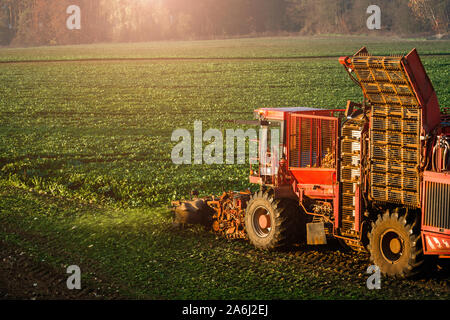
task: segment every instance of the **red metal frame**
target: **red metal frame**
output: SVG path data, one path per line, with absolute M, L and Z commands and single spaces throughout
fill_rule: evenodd
M 333 189 L 334 189 L 333 207 L 334 211 L 334 230 L 336 230 L 339 228 L 340 222 L 340 196 L 339 196 L 341 191 L 340 188 L 340 184 L 338 183 L 336 183 Z
M 344 112 L 346 109 L 326 109 L 312 108 L 294 107 L 292 108 L 260 108 L 255 110 L 254 113 L 257 114 L 260 119 L 279 121 L 287 120 L 288 115 L 297 114 L 305 114 L 321 116 L 327 116 L 331 117 L 340 112 Z
M 429 255 L 439 255 L 450 256 L 450 229 L 443 229 L 431 226 L 426 225 L 424 224 L 427 205 L 426 204 L 426 197 L 425 182 L 431 182 L 443 184 L 450 184 L 450 172 L 437 172 L 425 171 L 423 175 L 422 188 L 422 214 L 421 237 L 423 245 L 424 250 L 424 254 Z
M 402 65 L 405 70 L 411 86 L 422 108 L 422 127 L 426 133 L 428 133 L 439 125 L 441 121 L 441 117 L 439 105 L 436 93 L 420 59 L 416 49 L 414 49 L 408 53 L 402 61 Z
M 424 225 L 424 218 L 426 206 L 426 196 L 425 198 L 426 193 L 425 186 L 425 182 L 432 182 L 444 184 L 450 184 L 450 172 L 440 172 L 424 171 L 423 175 L 422 188 L 422 217 L 421 222 L 422 220 L 421 230 L 424 231 L 432 232 L 446 235 L 450 235 L 450 229 L 442 229 L 430 226 Z
M 435 255 L 450 256 L 450 235 L 425 231 L 421 231 L 421 237 L 423 245 L 424 255 Z
M 355 213 L 354 230 L 357 232 L 361 231 L 360 230 L 361 219 L 360 200 L 360 188 L 356 188 L 355 195 Z
M 311 123 L 311 128 L 318 130 L 317 135 L 317 140 L 318 150 L 321 150 L 321 132 L 320 127 L 323 120 L 335 122 L 334 142 L 335 162 L 335 167 L 333 168 L 293 167 L 289 166 L 288 171 L 297 184 L 294 192 L 313 198 L 320 199 L 332 199 L 336 196 L 334 187 L 337 183 L 338 153 L 338 142 L 339 118 L 327 116 L 314 115 L 302 113 L 298 114 L 290 114 L 286 126 L 285 142 L 287 147 L 287 164 L 290 165 L 290 132 L 291 118 L 311 119 L 311 121 L 314 119 L 319 120 L 318 125 L 314 128 Z M 310 155 L 310 166 L 312 163 L 312 140 L 311 138 Z M 320 152 L 317 152 L 317 157 L 320 157 Z M 333 111 L 342 111 L 340 110 L 330 110 Z M 299 133 L 301 137 L 301 131 Z

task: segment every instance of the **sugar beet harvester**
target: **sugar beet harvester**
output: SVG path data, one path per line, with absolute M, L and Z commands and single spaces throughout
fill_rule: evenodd
M 405 56 L 372 56 L 363 48 L 354 55 L 338 59 L 351 78 L 363 90 L 364 100 L 361 104 L 348 101 L 346 109 L 278 108 L 262 108 L 254 111 L 261 126 L 278 129 L 281 133 L 280 157 L 271 157 L 270 146 L 260 156 L 258 169 L 251 168 L 250 183 L 260 184 L 260 190 L 252 195 L 249 191 L 224 193 L 219 199 L 214 197 L 174 203 L 176 223 L 201 223 L 230 238 L 248 238 L 255 247 L 267 250 L 281 248 L 306 239 L 308 244 L 325 244 L 327 238 L 336 238 L 344 245 L 356 250 L 368 250 L 372 261 L 385 275 L 410 276 L 419 272 L 432 257 L 449 258 L 450 251 L 450 117 L 440 112 L 436 94 L 415 49 Z

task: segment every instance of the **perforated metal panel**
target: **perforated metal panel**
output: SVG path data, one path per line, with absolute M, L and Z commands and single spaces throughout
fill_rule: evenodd
M 318 167 L 326 167 L 330 168 L 335 166 L 335 161 L 334 156 L 336 147 L 335 143 L 337 136 L 337 118 L 332 119 L 324 117 L 299 114 L 292 114 L 289 118 L 288 132 L 289 136 L 289 166 L 295 168 Z
M 416 207 L 420 206 L 419 186 L 420 182 L 418 169 L 420 160 L 420 114 L 419 103 L 410 84 L 402 63 L 403 57 L 378 57 L 362 54 L 351 58 L 357 77 L 361 84 L 364 94 L 372 105 L 370 138 L 371 178 L 371 197 L 376 201 L 400 203 L 406 205 Z
M 355 228 L 356 191 L 359 187 L 361 174 L 360 168 L 361 154 L 361 132 L 364 125 L 364 119 L 351 119 L 346 121 L 345 121 L 342 127 L 341 154 L 342 159 L 341 166 L 341 174 L 340 179 L 342 183 L 341 206 L 341 224 L 340 228 L 342 235 L 353 236 L 352 232 Z
M 436 228 L 450 230 L 450 184 L 446 183 L 442 183 L 431 181 L 424 181 L 425 187 L 425 195 L 424 218 L 423 225 L 430 226 Z

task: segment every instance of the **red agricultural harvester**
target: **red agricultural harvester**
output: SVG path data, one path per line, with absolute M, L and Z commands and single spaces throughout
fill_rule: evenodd
M 436 94 L 417 53 L 414 49 L 407 56 L 371 56 L 364 47 L 354 55 L 338 59 L 353 80 L 362 90 L 365 98 L 361 104 L 348 101 L 346 109 L 278 108 L 262 108 L 254 111 L 262 127 L 277 128 L 281 133 L 279 157 L 273 156 L 270 147 L 259 155 L 268 159 L 260 159 L 258 169 L 252 168 L 249 182 L 261 185 L 257 193 L 243 192 L 229 192 L 218 198 L 213 197 L 195 201 L 175 203 L 175 211 L 181 216 L 191 209 L 207 208 L 210 213 L 208 223 L 214 231 L 232 238 L 248 238 L 256 248 L 270 250 L 288 246 L 303 238 L 310 244 L 325 244 L 327 238 L 336 238 L 344 245 L 357 250 L 368 251 L 374 264 L 386 275 L 409 276 L 418 273 L 430 257 L 450 258 L 450 117 L 441 112 Z

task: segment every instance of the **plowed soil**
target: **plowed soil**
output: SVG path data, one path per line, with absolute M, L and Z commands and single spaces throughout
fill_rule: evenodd
M 65 274 L 44 261 L 40 261 L 26 253 L 19 248 L 1 241 L 0 242 L 0 299 L 13 300 L 18 300 L 29 299 L 33 300 L 54 299 L 60 300 L 71 299 L 82 300 L 87 299 L 92 300 L 92 299 L 115 298 L 114 294 L 105 295 L 100 287 L 91 286 L 90 288 L 85 287 L 78 290 L 77 289 L 69 290 L 66 284 L 67 278 L 71 274 Z

